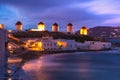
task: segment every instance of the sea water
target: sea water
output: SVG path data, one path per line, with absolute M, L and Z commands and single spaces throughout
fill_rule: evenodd
M 120 80 L 120 52 L 117 48 L 117 50 L 105 51 L 100 51 L 84 52 L 66 53 L 55 54 L 45 55 L 40 56 L 38 59 L 31 60 L 25 63 L 22 67 L 22 68 L 24 71 L 28 76 L 30 80 Z

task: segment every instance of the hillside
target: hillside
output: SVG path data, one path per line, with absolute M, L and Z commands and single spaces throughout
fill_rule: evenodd
M 90 28 L 89 31 L 89 35 L 95 37 L 106 38 L 109 39 L 107 38 L 114 39 L 120 39 L 120 27 L 116 27 L 104 26 L 96 26 L 98 27 Z
M 14 36 L 18 38 L 42 38 L 42 36 L 51 36 L 55 39 L 70 39 L 75 40 L 79 42 L 90 41 L 88 40 L 93 40 L 93 38 L 88 36 L 84 36 L 78 35 L 69 34 L 61 32 L 56 32 L 42 31 L 43 32 L 37 31 L 26 31 L 22 32 L 16 32 L 12 33 L 13 35 Z

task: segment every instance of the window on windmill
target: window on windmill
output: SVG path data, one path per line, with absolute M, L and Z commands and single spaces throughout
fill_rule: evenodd
M 80 32 L 81 35 L 87 35 L 88 33 L 87 34 L 87 29 L 81 29 Z
M 40 24 L 39 26 L 38 24 L 38 30 L 43 31 L 45 31 L 45 25 L 44 24 Z
M 57 45 L 62 48 L 66 48 L 67 44 L 66 42 L 59 41 L 58 40 Z

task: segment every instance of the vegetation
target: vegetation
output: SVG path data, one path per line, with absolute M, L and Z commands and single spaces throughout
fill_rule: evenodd
M 93 37 L 87 36 L 76 34 L 72 34 L 68 33 L 70 34 L 61 32 L 56 32 L 42 31 L 26 31 L 24 32 L 16 32 L 12 33 L 13 35 L 14 36 L 18 38 L 42 38 L 44 36 L 51 36 L 55 39 L 67 39 L 72 40 L 70 39 L 75 40 L 78 42 L 81 42 L 93 40 L 95 39 Z

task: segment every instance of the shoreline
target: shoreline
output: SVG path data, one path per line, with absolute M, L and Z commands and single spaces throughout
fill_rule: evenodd
M 66 50 L 62 51 L 28 51 L 27 53 L 19 55 L 20 56 L 16 56 L 16 57 L 20 57 L 21 58 L 25 61 L 27 61 L 38 58 L 42 55 L 56 54 L 60 54 L 64 53 L 62 54 L 67 53 L 80 52 L 90 52 L 95 51 L 93 52 L 100 51 L 108 51 L 113 49 L 104 49 L 102 50 L 68 50 L 64 51 Z

